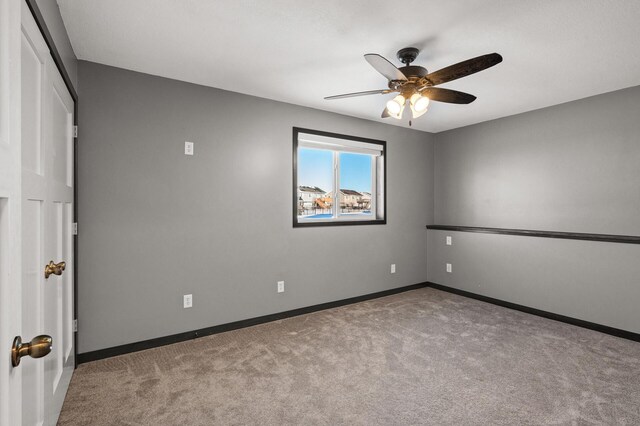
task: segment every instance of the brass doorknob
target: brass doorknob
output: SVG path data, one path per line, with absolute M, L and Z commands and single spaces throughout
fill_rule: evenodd
M 28 355 L 33 358 L 40 358 L 45 356 L 51 352 L 52 346 L 52 337 L 47 335 L 41 335 L 34 337 L 29 343 L 23 343 L 20 336 L 15 336 L 11 352 L 12 367 L 19 366 L 21 358 Z
M 51 274 L 58 275 L 62 275 L 62 274 L 66 267 L 66 262 L 63 261 L 56 264 L 51 260 L 48 265 L 45 266 L 45 268 L 44 275 L 46 280 Z

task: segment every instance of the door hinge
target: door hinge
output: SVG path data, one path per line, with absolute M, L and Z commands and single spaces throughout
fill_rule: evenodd
M 74 222 L 72 225 L 72 234 L 74 235 L 78 235 L 78 226 L 77 222 Z
M 78 127 L 79 126 L 75 125 L 73 127 L 73 137 L 76 138 L 78 137 Z
M 79 320 L 75 319 L 73 321 L 73 332 L 77 332 L 78 330 L 78 321 Z

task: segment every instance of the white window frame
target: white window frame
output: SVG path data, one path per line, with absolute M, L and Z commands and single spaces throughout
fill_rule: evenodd
M 374 224 L 386 224 L 386 142 L 384 141 L 293 127 L 293 227 Z M 330 150 L 333 155 L 333 191 L 332 218 L 312 219 L 298 217 L 298 195 L 297 166 L 298 152 L 299 148 Z M 340 154 L 345 152 L 371 155 L 372 182 L 371 187 L 371 216 L 359 216 L 340 213 Z

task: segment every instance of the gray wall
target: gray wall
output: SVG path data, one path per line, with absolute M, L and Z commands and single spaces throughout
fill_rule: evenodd
M 435 224 L 513 228 L 611 234 L 640 235 L 640 86 L 442 133 L 436 136 L 435 161 Z M 640 299 L 640 245 L 571 241 L 510 236 L 429 231 L 429 281 L 545 310 L 640 333 L 640 316 L 637 309 Z M 445 246 L 445 235 L 454 236 L 453 246 Z M 453 274 L 445 273 L 446 262 L 453 264 Z
M 70 42 L 58 5 L 56 0 L 35 0 L 45 20 L 48 29 L 51 34 L 57 49 L 61 57 L 67 72 L 75 89 L 78 89 L 77 78 L 77 66 L 78 62 Z
M 79 235 L 79 353 L 393 288 L 427 281 L 427 244 L 425 224 L 433 222 L 433 138 L 430 134 L 166 79 L 81 61 L 79 65 L 80 126 L 78 179 Z M 387 225 L 310 228 L 292 228 L 292 126 L 387 140 Z M 182 309 L 182 294 L 193 293 L 194 308 Z M 195 142 L 195 157 L 184 156 L 184 140 Z M 285 280 L 286 292 L 276 294 L 276 281 Z M 397 263 L 397 274 L 390 275 L 390 263 Z

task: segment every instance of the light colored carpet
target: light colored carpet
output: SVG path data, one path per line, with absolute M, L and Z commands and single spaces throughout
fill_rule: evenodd
M 640 424 L 640 344 L 432 289 L 426 288 L 361 303 L 81 365 L 74 374 L 59 425 L 373 425 L 541 425 Z

